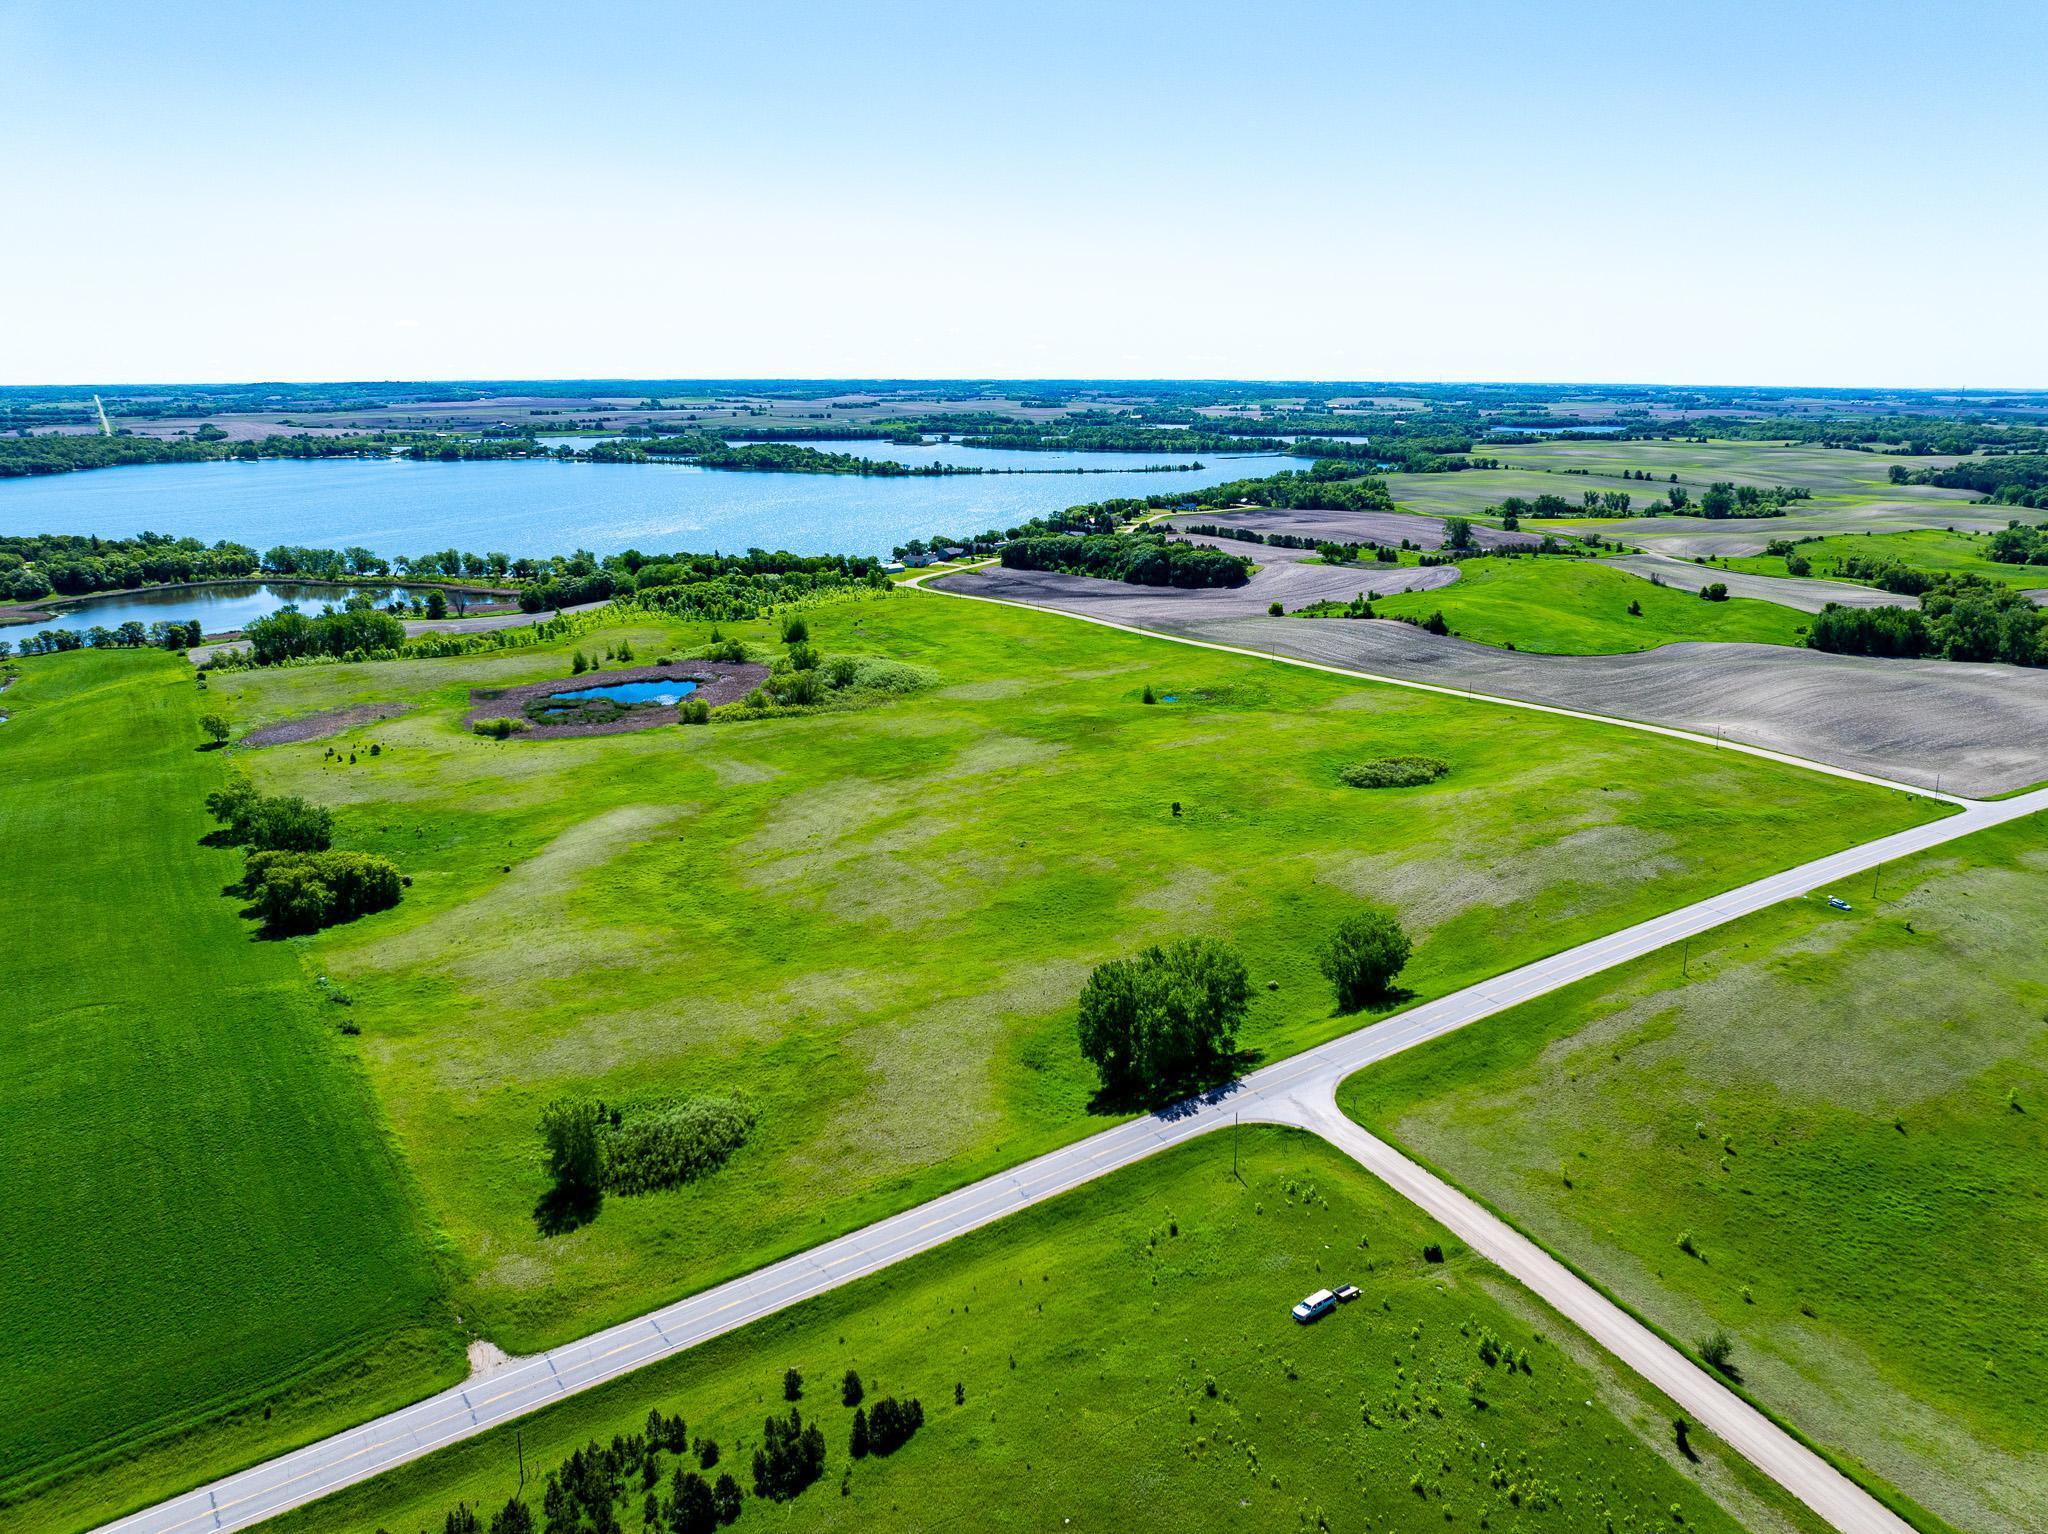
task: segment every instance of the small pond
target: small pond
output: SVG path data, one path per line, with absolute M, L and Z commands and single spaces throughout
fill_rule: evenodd
M 573 706 L 595 699 L 607 699 L 625 706 L 648 704 L 671 706 L 698 689 L 699 683 L 691 680 L 656 679 L 596 686 L 550 694 L 543 701 L 550 706 Z

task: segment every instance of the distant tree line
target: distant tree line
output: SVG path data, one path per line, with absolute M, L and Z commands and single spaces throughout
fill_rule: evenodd
M 1946 467 L 1910 472 L 1899 465 L 1891 466 L 1890 477 L 1894 484 L 1913 483 L 1972 490 L 1993 503 L 2048 510 L 2048 453 L 2028 453 L 1996 456 Z
M 19 653 L 25 656 L 58 653 L 88 648 L 160 648 L 180 653 L 203 642 L 200 622 L 154 622 L 146 626 L 139 621 L 131 620 L 110 628 L 96 624 L 83 631 L 43 629 L 18 641 Z M 0 657 L 14 652 L 16 641 L 0 639 Z
M 1132 584 L 1186 588 L 1237 587 L 1249 580 L 1250 564 L 1239 555 L 1146 532 L 1123 535 L 1059 535 L 1021 539 L 1004 546 L 1001 558 L 1005 568 L 1047 570 L 1119 580 Z

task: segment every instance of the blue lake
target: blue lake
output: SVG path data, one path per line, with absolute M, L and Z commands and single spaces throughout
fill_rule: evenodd
M 0 480 L 0 531 L 132 536 L 142 530 L 252 545 L 363 546 L 387 557 L 444 548 L 540 555 L 574 551 L 735 552 L 754 547 L 802 553 L 881 554 L 911 539 L 1003 528 L 1082 502 L 1198 488 L 1297 466 L 1286 458 L 1200 456 L 1201 470 L 1144 473 L 1145 466 L 1176 455 L 988 453 L 944 445 L 898 450 L 887 444 L 834 444 L 830 450 L 942 454 L 946 461 L 995 467 L 1134 470 L 900 478 L 718 471 L 683 465 L 598 465 L 539 460 L 456 463 L 367 460 L 219 462 L 134 467 Z
M 696 681 L 655 679 L 654 680 L 603 685 L 549 694 L 549 701 L 579 702 L 596 698 L 609 699 L 624 705 L 652 703 L 671 706 L 698 689 Z
M 285 581 L 274 581 L 257 584 L 207 584 L 160 590 L 104 593 L 52 611 L 49 618 L 22 625 L 23 633 L 47 629 L 82 633 L 98 625 L 112 630 L 126 621 L 183 623 L 198 620 L 205 634 L 216 634 L 240 629 L 291 602 L 312 614 L 325 604 L 339 605 L 351 595 L 367 595 L 381 607 L 397 595 L 412 594 L 390 585 L 324 586 Z M 450 614 L 457 612 L 459 597 L 450 593 Z

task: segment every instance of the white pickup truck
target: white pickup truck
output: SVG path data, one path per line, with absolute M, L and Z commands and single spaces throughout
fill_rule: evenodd
M 1292 1315 L 1298 1323 L 1307 1324 L 1330 1312 L 1337 1303 L 1336 1295 L 1330 1289 L 1321 1289 L 1309 1295 L 1292 1308 Z

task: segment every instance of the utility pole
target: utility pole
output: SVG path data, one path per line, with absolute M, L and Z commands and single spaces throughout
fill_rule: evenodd
M 1684 941 L 1682 953 L 1682 976 L 1689 976 L 1689 959 L 1690 935 Z
M 525 1476 L 523 1457 L 523 1429 L 516 1431 L 515 1440 L 518 1455 L 519 1477 L 519 1489 L 523 1491 L 526 1477 Z
M 1238 1133 L 1240 1125 L 1240 1115 L 1233 1113 L 1233 1135 L 1232 1139 L 1233 1151 L 1233 1178 L 1243 1183 L 1238 1167 Z

